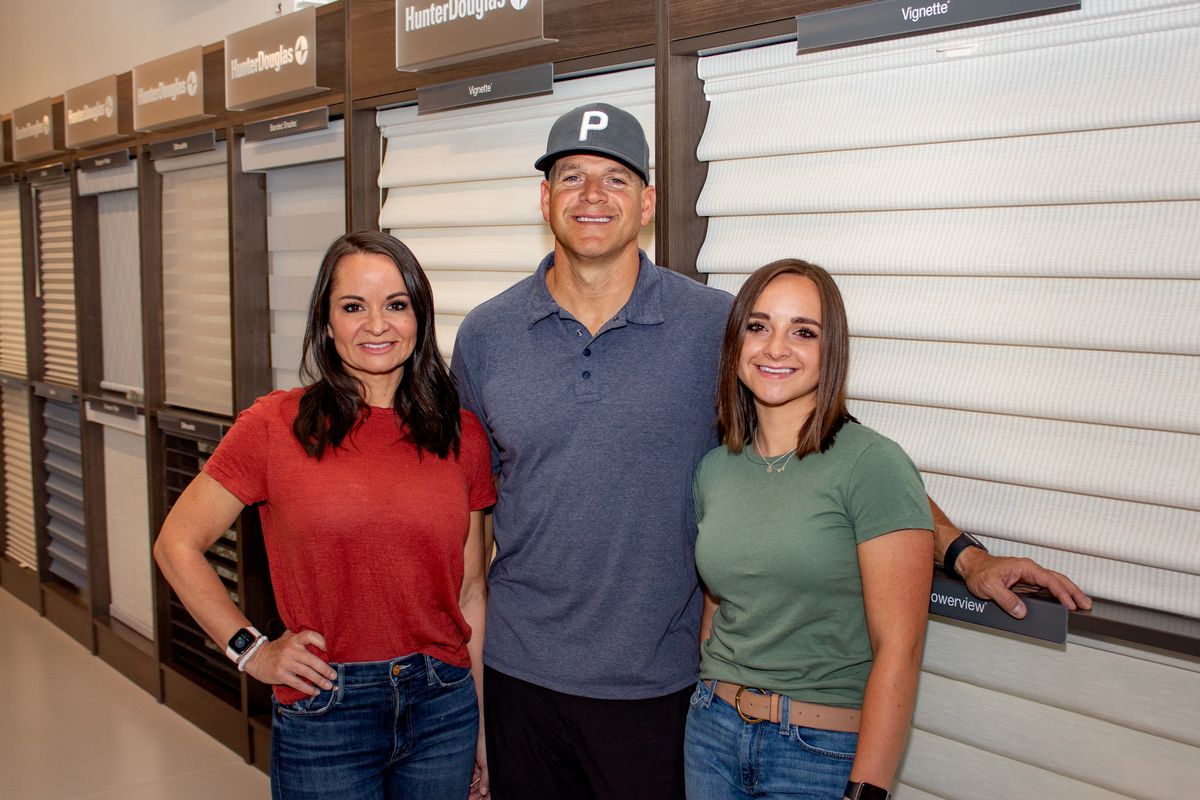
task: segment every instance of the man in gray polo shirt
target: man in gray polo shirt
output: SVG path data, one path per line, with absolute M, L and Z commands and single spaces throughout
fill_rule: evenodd
M 492 519 L 497 554 L 490 570 L 485 659 L 485 714 L 492 793 L 498 799 L 683 798 L 682 742 L 688 697 L 697 677 L 701 595 L 695 571 L 691 477 L 696 464 L 717 442 L 714 420 L 716 361 L 731 296 L 653 264 L 638 248 L 637 232 L 653 218 L 656 190 L 649 183 L 649 147 L 635 117 L 608 104 L 590 104 L 566 113 L 552 128 L 546 154 L 534 164 L 548 176 L 541 186 L 541 209 L 555 236 L 555 247 L 533 275 L 470 313 L 458 332 L 452 366 L 465 407 L 476 413 L 489 433 L 500 495 Z M 997 559 L 972 546 L 957 562 L 974 590 L 1023 615 L 1008 587 L 1018 580 L 1047 585 L 1069 606 L 1086 600 L 1071 583 L 1023 559 Z M 942 554 L 959 533 L 943 518 L 936 551 Z

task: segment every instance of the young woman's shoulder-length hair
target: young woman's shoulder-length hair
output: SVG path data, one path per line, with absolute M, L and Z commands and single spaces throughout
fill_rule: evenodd
M 782 259 L 761 267 L 746 280 L 736 297 L 727 322 L 719 359 L 718 386 L 718 426 L 722 443 L 735 452 L 740 452 L 752 439 L 757 422 L 754 398 L 738 377 L 739 358 L 750 315 L 766 286 L 778 276 L 792 274 L 808 278 L 817 286 L 821 305 L 822 322 L 819 340 L 820 359 L 815 411 L 799 432 L 795 454 L 800 458 L 812 452 L 822 452 L 830 446 L 845 421 L 853 420 L 846 408 L 846 380 L 848 365 L 849 336 L 845 310 L 840 292 L 831 275 L 822 267 L 797 259 Z
M 458 452 L 461 434 L 458 394 L 446 364 L 437 348 L 431 287 L 415 256 L 400 240 L 375 230 L 342 234 L 327 250 L 316 279 L 309 305 L 300 375 L 306 386 L 293 427 L 294 434 L 309 455 L 319 458 L 328 447 L 337 447 L 363 417 L 365 391 L 358 380 L 347 372 L 329 333 L 331 292 L 340 259 L 358 253 L 380 254 L 394 262 L 404 281 L 417 324 L 415 348 L 404 368 L 392 405 L 410 440 L 421 450 L 443 457 Z

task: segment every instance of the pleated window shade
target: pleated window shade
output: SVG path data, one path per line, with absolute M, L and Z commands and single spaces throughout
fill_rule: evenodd
M 49 571 L 78 588 L 85 589 L 88 583 L 87 555 L 83 501 L 82 455 L 78 404 L 46 399 L 44 408 L 47 485 L 47 551 L 49 559 Z
M 0 189 L 0 371 L 23 377 L 27 376 L 27 368 L 23 268 L 19 194 L 16 185 Z
M 66 181 L 34 186 L 38 246 L 37 259 L 43 316 L 44 356 L 44 376 L 47 381 L 70 386 L 78 385 L 77 339 L 73 250 L 73 217 L 70 186 Z
M 275 389 L 285 389 L 300 385 L 298 374 L 310 295 L 325 249 L 345 231 L 344 155 L 344 122 L 336 120 L 325 130 L 262 142 L 242 142 L 242 164 L 245 171 L 266 171 L 268 198 L 269 302 L 271 321 L 271 360 Z
M 543 154 L 550 127 L 558 116 L 583 103 L 605 101 L 627 110 L 639 119 L 651 144 L 651 163 L 653 167 L 654 118 L 653 69 L 645 68 L 556 82 L 553 95 L 418 116 L 415 106 L 380 111 L 376 120 L 387 142 L 378 184 L 386 191 L 379 226 L 406 243 L 426 270 L 434 290 L 439 348 L 449 355 L 460 322 L 470 310 L 532 273 L 553 246 L 553 235 L 540 214 L 538 186 L 542 176 L 532 165 Z M 643 228 L 639 245 L 653 256 L 653 224 Z
M 5 555 L 21 567 L 36 570 L 37 564 L 32 477 L 32 449 L 31 445 L 29 392 L 27 388 L 0 387 L 0 420 L 4 460 L 3 486 L 6 518 L 5 539 Z
M 114 391 L 136 395 L 144 394 L 142 355 L 142 315 L 136 161 L 126 166 L 92 173 L 79 172 L 78 188 L 80 195 L 97 195 L 99 225 L 103 362 L 102 387 Z
M 215 151 L 154 161 L 163 178 L 162 222 L 163 226 L 163 295 L 165 374 L 165 398 L 166 404 L 226 416 L 232 415 L 232 369 L 226 151 L 223 141 Z
M 1200 299 L 1200 94 L 1189 88 L 1200 73 L 1200 3 L 1105 0 L 1078 11 L 796 57 L 793 43 L 701 58 L 699 69 L 711 107 L 698 155 L 710 166 L 697 211 L 710 221 L 698 264 L 711 284 L 734 292 L 753 268 L 789 255 L 821 264 L 834 273 L 845 297 L 852 331 L 851 409 L 863 422 L 900 442 L 923 470 L 929 492 L 960 527 L 981 534 L 994 553 L 1027 555 L 1068 574 L 1097 597 L 1200 617 Z

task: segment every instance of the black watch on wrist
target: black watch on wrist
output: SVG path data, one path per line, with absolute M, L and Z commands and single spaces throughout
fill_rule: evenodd
M 890 800 L 891 796 L 890 792 L 886 789 L 866 782 L 858 781 L 848 781 L 844 793 L 844 800 Z
M 965 580 L 955 567 L 958 558 L 965 549 L 972 547 L 978 548 L 988 553 L 987 548 L 973 535 L 964 531 L 948 546 L 943 559 L 943 566 L 947 573 Z

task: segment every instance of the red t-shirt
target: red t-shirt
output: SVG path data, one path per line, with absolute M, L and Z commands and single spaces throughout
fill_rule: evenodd
M 203 469 L 246 505 L 258 503 L 275 597 L 283 623 L 292 631 L 311 629 L 324 635 L 329 651 L 318 654 L 332 662 L 378 661 L 421 652 L 456 666 L 470 666 L 466 645 L 472 633 L 458 607 L 464 567 L 463 556 L 470 511 L 483 509 L 496 502 L 488 443 L 480 423 L 469 411 L 461 412 L 462 440 L 459 457 L 440 459 L 403 440 L 393 410 L 373 407 L 361 426 L 319 461 L 306 454 L 291 430 L 302 389 L 270 393 L 240 414 Z M 275 687 L 280 702 L 293 702 L 303 696 L 288 687 Z

